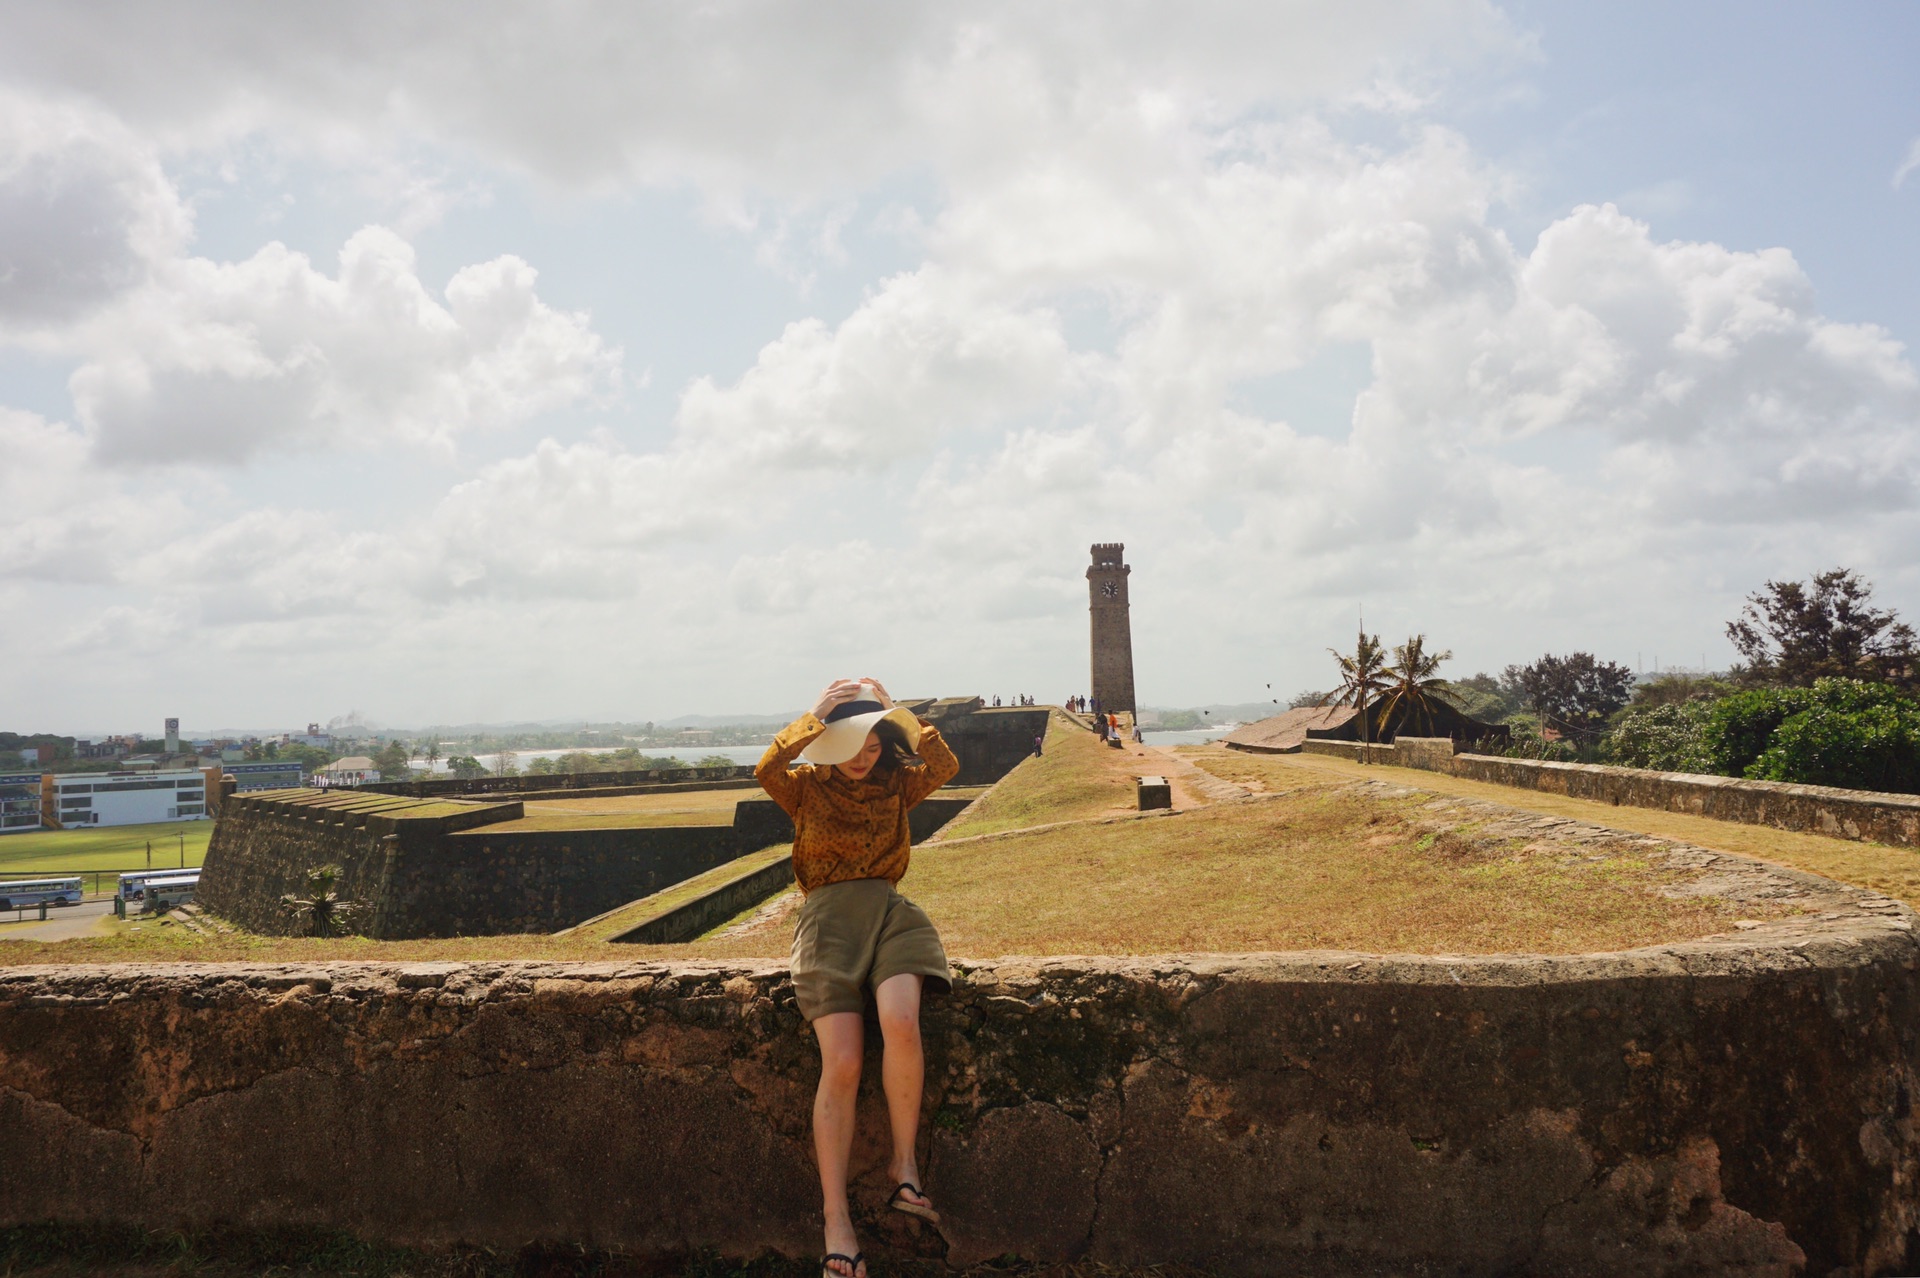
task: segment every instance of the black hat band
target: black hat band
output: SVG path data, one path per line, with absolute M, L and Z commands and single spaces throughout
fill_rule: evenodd
M 861 714 L 884 712 L 887 708 L 876 700 L 856 700 L 839 704 L 827 714 L 824 722 L 830 724 Z

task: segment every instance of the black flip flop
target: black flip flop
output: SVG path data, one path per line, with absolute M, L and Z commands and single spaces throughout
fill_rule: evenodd
M 928 1197 L 918 1186 L 908 1182 L 901 1182 L 895 1189 L 889 1200 L 889 1206 L 894 1209 L 928 1221 L 936 1226 L 941 1223 L 940 1215 L 933 1207 L 907 1201 L 901 1197 L 902 1191 L 909 1191 L 922 1198 Z
M 865 1263 L 863 1253 L 857 1253 L 850 1257 L 840 1253 L 830 1253 L 822 1258 L 822 1278 L 843 1278 L 831 1269 L 830 1263 L 837 1260 L 848 1263 L 849 1273 L 844 1278 L 858 1278 L 860 1266 Z

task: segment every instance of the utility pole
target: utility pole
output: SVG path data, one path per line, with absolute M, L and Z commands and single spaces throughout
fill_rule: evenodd
M 146 841 L 146 869 L 150 872 L 152 869 L 152 845 L 150 839 Z

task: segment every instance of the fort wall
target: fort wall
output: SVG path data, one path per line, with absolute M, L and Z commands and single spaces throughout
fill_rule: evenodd
M 1378 763 L 1420 768 L 1474 780 L 1607 803 L 1677 812 L 1775 828 L 1906 847 L 1920 847 L 1920 795 L 1905 795 L 1684 773 L 1662 773 L 1639 769 L 1453 753 L 1453 743 L 1445 738 L 1399 738 L 1390 746 L 1372 746 L 1367 757 Z M 1359 759 L 1362 748 L 1357 743 L 1307 739 L 1303 752 Z
M 863 1250 L 883 1263 L 906 1256 L 1197 1265 L 1225 1275 L 1409 1273 L 1830 1275 L 1910 1273 L 1920 1256 L 1917 945 L 1910 911 L 1865 897 L 1853 915 L 1623 954 L 1535 958 L 1344 954 L 1019 960 L 959 964 L 953 993 L 928 1004 L 924 1178 L 946 1216 L 946 1240 L 882 1206 L 887 1190 L 878 1042 L 870 1042 L 853 1170 Z M 818 1195 L 807 1134 L 818 1060 L 779 965 L 483 963 L 0 968 L 0 1225 L 53 1220 L 256 1230 L 314 1226 L 419 1247 L 553 1242 L 663 1259 L 707 1247 L 729 1256 L 818 1254 Z
M 992 707 L 967 714 L 933 720 L 960 762 L 961 770 L 950 784 L 957 786 L 993 785 L 1034 752 L 1034 740 L 1046 733 L 1050 712 L 1047 707 Z
M 346 929 L 380 939 L 558 931 L 762 848 L 793 840 L 793 822 L 770 798 L 737 803 L 732 824 L 528 831 L 489 828 L 523 815 L 523 803 L 439 800 L 306 791 L 229 795 L 213 831 L 197 896 L 206 909 L 263 935 L 292 935 L 305 925 L 281 905 L 283 895 L 304 895 L 310 870 L 329 863 L 341 867 L 337 894 L 362 908 Z M 935 794 L 909 813 L 914 842 L 930 836 L 971 801 Z
M 401 799 L 373 811 L 332 809 L 313 791 L 230 796 L 215 826 L 202 871 L 198 899 L 206 909 L 259 933 L 287 936 L 303 924 L 280 905 L 283 894 L 304 895 L 310 870 L 329 863 L 342 867 L 335 891 L 363 908 L 348 930 L 381 939 L 557 931 L 779 840 L 733 826 L 690 826 L 502 832 L 485 827 L 521 816 L 521 803 L 419 803 Z
M 567 792 L 562 797 L 586 797 L 572 792 L 587 790 L 618 794 L 644 791 L 662 793 L 756 785 L 752 765 L 699 768 L 484 776 L 470 778 L 436 777 L 397 782 L 370 783 L 352 787 L 355 793 L 379 793 L 417 797 L 444 797 L 498 795 L 532 795 L 555 791 Z

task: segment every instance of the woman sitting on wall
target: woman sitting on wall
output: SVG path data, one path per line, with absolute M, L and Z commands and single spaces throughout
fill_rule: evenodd
M 919 1011 L 924 983 L 944 992 L 949 986 L 949 970 L 939 934 L 925 912 L 894 890 L 910 859 L 909 810 L 958 774 L 959 763 L 934 726 L 893 705 L 882 685 L 872 679 L 837 679 L 823 692 L 813 710 L 780 732 L 755 769 L 759 783 L 794 821 L 793 866 L 805 900 L 798 915 L 792 949 L 792 976 L 800 1008 L 821 1045 L 822 1069 L 813 1111 L 815 1150 L 825 1206 L 825 1278 L 866 1278 L 866 1264 L 857 1247 L 846 1191 L 863 1052 L 865 990 L 871 988 L 884 1044 L 882 1074 L 892 1138 L 890 1207 L 937 1223 L 940 1217 L 919 1184 L 916 1149 L 924 1076 Z

